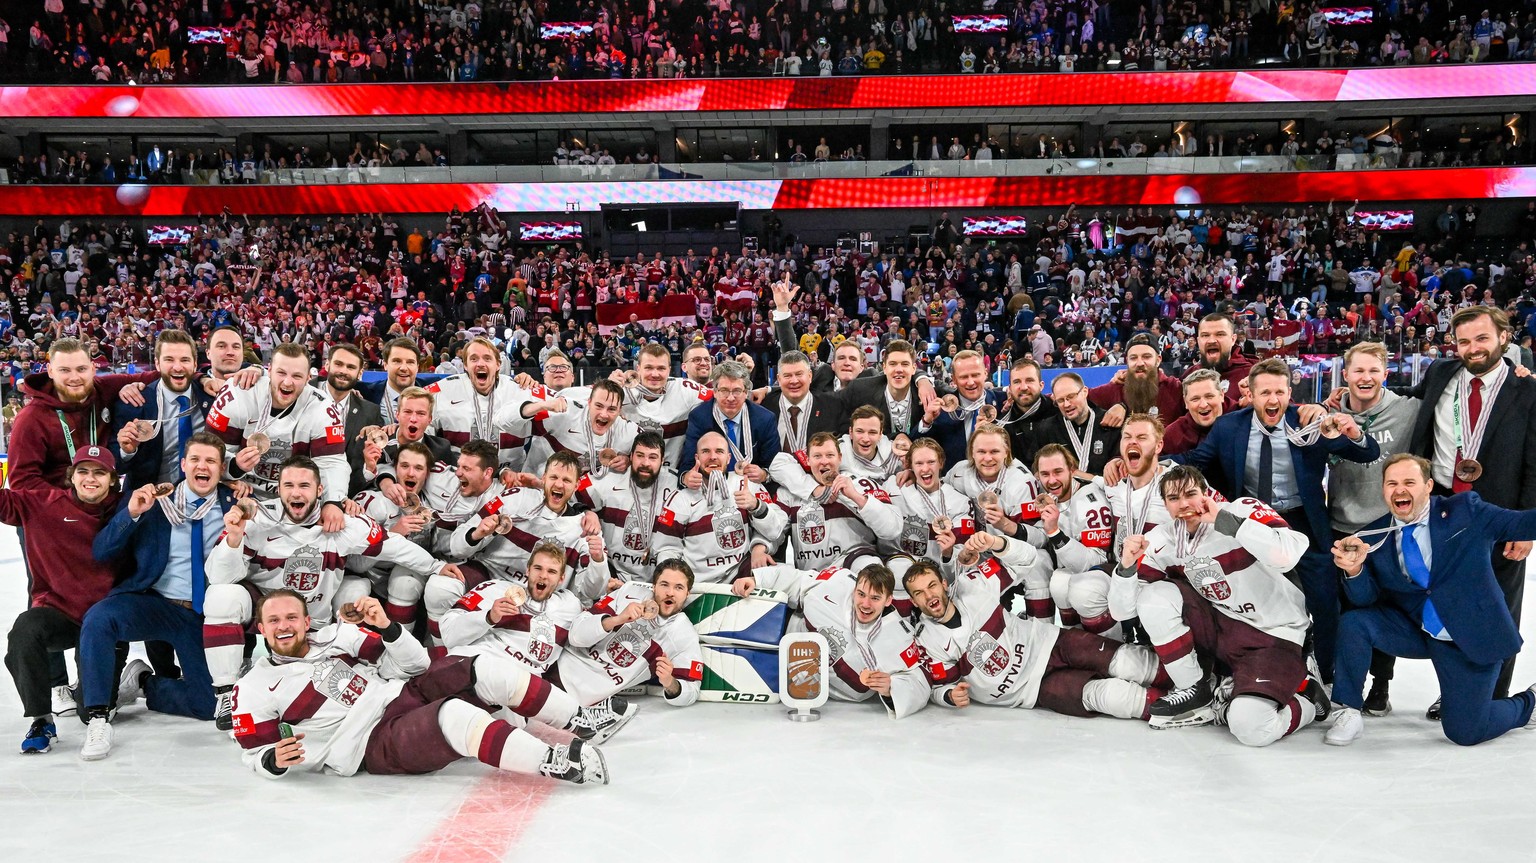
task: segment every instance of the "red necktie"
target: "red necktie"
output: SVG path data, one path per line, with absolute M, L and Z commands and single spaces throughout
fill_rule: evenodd
M 1474 377 L 1471 383 L 1471 390 L 1468 397 L 1468 422 L 1466 427 L 1467 431 L 1476 427 L 1482 408 L 1482 393 L 1483 382 L 1480 378 Z M 1472 490 L 1472 484 L 1455 477 L 1453 472 L 1452 490 L 1454 494 Z M 1472 454 L 1464 452 L 1458 452 L 1458 458 L 1472 458 Z

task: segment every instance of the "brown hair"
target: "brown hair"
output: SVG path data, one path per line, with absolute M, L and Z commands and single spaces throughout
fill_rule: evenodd
M 1410 452 L 1401 452 L 1388 457 L 1384 463 L 1383 472 L 1401 462 L 1412 462 L 1418 466 L 1425 482 L 1432 482 L 1432 465 L 1429 460 Z
M 1075 473 L 1079 466 L 1077 458 L 1073 452 L 1061 444 L 1053 443 L 1042 446 L 1037 450 L 1033 469 L 1038 473 L 1040 464 L 1044 458 L 1051 456 L 1060 456 L 1068 466 L 1069 472 Z
M 850 429 L 854 421 L 865 419 L 874 418 L 879 422 L 881 431 L 884 431 L 884 416 L 879 409 L 872 405 L 860 405 L 851 412 L 849 420 Z
M 198 344 L 187 332 L 177 329 L 169 329 L 163 331 L 157 336 L 154 349 L 154 356 L 157 361 L 161 354 L 161 350 L 165 345 L 174 344 L 185 345 L 190 348 L 194 362 L 198 355 Z
M 891 570 L 882 563 L 872 563 L 861 569 L 857 575 L 856 584 L 861 583 L 886 596 L 894 595 L 895 578 Z
M 1291 370 L 1283 359 L 1272 357 L 1255 363 L 1249 370 L 1248 379 L 1250 389 L 1254 387 L 1255 379 L 1261 375 L 1279 376 L 1285 379 L 1288 388 L 1291 381 Z

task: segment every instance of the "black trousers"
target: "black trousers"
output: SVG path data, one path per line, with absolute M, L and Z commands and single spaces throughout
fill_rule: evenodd
M 63 669 L 62 652 L 77 646 L 81 629 L 78 623 L 59 610 L 49 607 L 35 607 L 22 612 L 15 620 L 9 634 L 5 663 L 16 685 L 25 717 L 35 717 L 48 714 L 52 711 L 50 686 L 64 684 L 57 681 L 55 672 Z

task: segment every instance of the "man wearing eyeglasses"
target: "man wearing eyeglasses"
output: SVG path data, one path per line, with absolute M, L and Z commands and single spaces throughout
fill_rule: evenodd
M 776 419 L 772 412 L 750 401 L 751 374 L 739 362 L 727 361 L 719 365 L 712 374 L 713 399 L 694 408 L 690 413 L 679 466 L 685 486 L 698 489 L 703 481 L 699 472 L 693 469 L 699 438 L 708 431 L 717 431 L 726 437 L 729 454 L 727 470 L 742 473 L 754 482 L 763 483 L 768 478 L 767 469 L 781 448 Z
M 1056 377 L 1051 386 L 1051 398 L 1061 414 L 1043 421 L 1037 429 L 1036 442 L 1041 446 L 1053 443 L 1062 445 L 1077 458 L 1080 474 L 1103 475 L 1106 464 L 1117 456 L 1121 429 L 1103 425 L 1104 410 L 1089 403 L 1088 390 L 1081 377 L 1068 371 Z

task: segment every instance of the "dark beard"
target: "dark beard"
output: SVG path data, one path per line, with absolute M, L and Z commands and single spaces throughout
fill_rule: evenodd
M 1204 355 L 1201 356 L 1201 366 L 1204 368 L 1214 370 L 1220 373 L 1225 374 L 1230 367 L 1231 353 L 1225 353 L 1218 362 L 1212 363 L 1205 359 Z
M 1123 396 L 1129 413 L 1146 413 L 1157 404 L 1158 392 L 1158 382 L 1155 376 L 1150 377 L 1128 372 L 1123 385 Z

